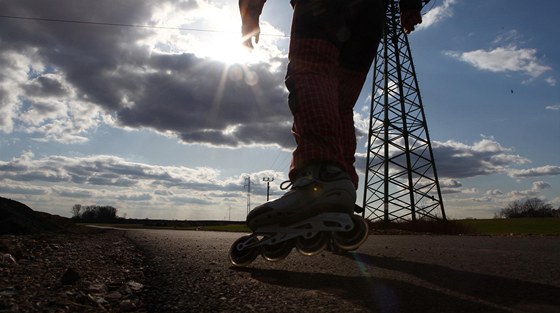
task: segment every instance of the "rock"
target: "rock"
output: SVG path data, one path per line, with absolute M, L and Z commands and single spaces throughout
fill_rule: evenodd
M 102 294 L 106 293 L 108 290 L 107 286 L 105 284 L 101 283 L 97 283 L 89 285 L 88 290 L 93 293 Z
M 80 280 L 80 276 L 78 272 L 77 272 L 73 269 L 69 267 L 67 269 L 61 278 L 61 283 L 64 285 L 69 285 L 74 283 Z
M 141 290 L 144 287 L 143 284 L 133 281 L 131 281 L 126 284 L 130 287 L 130 289 L 136 292 Z
M 114 300 L 122 298 L 122 294 L 120 292 L 116 291 L 113 291 L 109 293 L 105 296 L 107 299 L 111 299 Z
M 0 265 L 6 266 L 10 266 L 17 265 L 17 263 L 13 256 L 12 255 L 8 253 L 1 254 Z
M 130 300 L 124 300 L 120 302 L 119 306 L 119 310 L 122 312 L 128 312 L 136 310 L 137 308 L 135 304 L 135 303 Z

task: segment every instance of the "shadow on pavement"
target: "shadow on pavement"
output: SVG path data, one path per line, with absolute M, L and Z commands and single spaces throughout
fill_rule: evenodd
M 250 273 L 251 277 L 263 283 L 306 290 L 315 290 L 345 299 L 371 312 L 540 312 L 560 312 L 560 288 L 541 284 L 494 276 L 457 270 L 442 266 L 401 260 L 397 258 L 376 257 L 360 253 L 349 253 L 347 256 L 355 261 L 362 275 L 344 276 L 331 273 L 310 273 L 273 269 L 243 268 L 231 268 L 237 271 Z

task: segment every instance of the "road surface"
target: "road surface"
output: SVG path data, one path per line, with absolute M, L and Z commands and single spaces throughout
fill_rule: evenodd
M 314 257 L 300 256 L 295 250 L 282 262 L 270 263 L 260 257 L 249 266 L 241 268 L 231 266 L 227 256 L 230 244 L 243 234 L 198 231 L 132 230 L 126 234 L 147 254 L 146 280 L 148 285 L 146 304 L 150 312 L 399 312 L 556 312 L 560 312 L 560 237 L 498 237 L 476 236 L 385 236 L 373 235 L 358 251 L 344 255 L 336 255 L 326 252 Z

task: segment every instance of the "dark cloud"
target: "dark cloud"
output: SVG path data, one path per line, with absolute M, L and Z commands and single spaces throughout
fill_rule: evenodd
M 23 89 L 27 96 L 40 97 L 51 97 L 62 96 L 67 93 L 66 89 L 62 82 L 52 75 L 47 74 L 41 76 L 34 79 L 27 85 Z
M 281 88 L 282 80 L 280 75 L 271 74 L 265 65 L 257 65 L 241 69 L 242 73 L 252 73 L 258 77 L 258 84 L 254 86 L 249 85 L 242 79 L 234 79 L 226 73 L 233 70 L 216 61 L 198 59 L 192 55 L 153 57 L 159 68 L 157 73 L 144 76 L 144 83 L 141 93 L 130 92 L 134 106 L 123 108 L 117 111 L 117 118 L 122 125 L 134 127 L 149 127 L 162 131 L 174 131 L 184 142 L 206 143 L 214 145 L 237 146 L 243 144 L 278 144 L 279 133 L 289 133 L 291 125 L 287 123 L 291 118 L 285 102 L 285 91 Z M 169 62 L 180 63 L 170 66 Z M 172 74 L 164 74 L 170 70 Z
M 436 168 L 440 179 L 456 179 L 510 172 L 510 176 L 516 177 L 545 175 L 544 173 L 552 174 L 559 169 L 556 167 L 551 166 L 528 170 L 511 170 L 511 166 L 528 163 L 528 159 L 511 153 L 511 149 L 503 147 L 496 140 L 485 138 L 471 146 L 452 140 L 444 142 L 434 141 L 432 145 Z M 365 154 L 356 155 L 356 169 L 364 169 L 367 162 Z M 449 184 L 445 187 L 448 192 L 455 190 L 460 186 L 449 185 L 452 182 L 461 184 L 454 180 L 448 180 Z M 394 159 L 394 162 L 406 167 L 405 155 L 403 153 L 402 157 Z M 413 158 L 411 162 L 417 166 L 426 164 L 425 160 Z M 433 174 L 430 170 L 426 175 L 433 176 Z M 392 162 L 391 168 L 398 170 Z
M 449 178 L 463 178 L 502 173 L 506 172 L 510 166 L 528 163 L 529 160 L 517 155 L 511 154 L 510 149 L 502 147 L 499 143 L 492 139 L 485 138 L 471 146 L 454 141 L 440 142 L 434 142 L 433 145 L 434 156 L 439 176 Z
M 280 134 L 289 133 L 291 116 L 287 107 L 282 72 L 272 70 L 270 64 L 260 63 L 248 67 L 228 66 L 220 62 L 198 57 L 194 53 L 166 54 L 155 51 L 140 42 L 156 35 L 158 30 L 138 27 L 125 27 L 0 18 L 0 40 L 2 44 L 0 55 L 0 67 L 14 61 L 12 57 L 7 57 L 8 51 L 24 55 L 42 65 L 43 69 L 31 69 L 29 81 L 24 88 L 24 97 L 64 97 L 67 88 L 58 77 L 62 77 L 70 88 L 74 89 L 76 99 L 85 99 L 116 118 L 117 125 L 135 128 L 149 128 L 162 132 L 175 133 L 183 142 L 235 147 L 252 144 L 279 144 Z M 72 1 L 71 6 L 67 0 L 41 1 L 22 0 L 0 3 L 0 10 L 4 15 L 138 25 L 151 25 L 154 12 L 164 5 L 172 5 L 177 10 L 187 12 L 197 8 L 197 1 L 130 1 L 126 0 Z M 7 98 L 4 91 L 0 89 L 0 97 Z M 0 105 L 7 106 L 6 102 L 0 100 Z M 48 110 L 48 106 L 38 108 Z

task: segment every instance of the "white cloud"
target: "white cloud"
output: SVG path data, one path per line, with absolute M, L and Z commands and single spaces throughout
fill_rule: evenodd
M 549 183 L 542 181 L 535 181 L 537 182 L 533 182 L 532 187 L 533 190 L 537 191 L 549 189 L 551 188 L 551 185 Z
M 453 10 L 453 6 L 456 2 L 456 0 L 444 0 L 442 4 L 431 9 L 427 13 L 423 15 L 422 19 L 423 19 L 422 23 L 418 26 L 418 30 L 424 29 L 434 25 L 448 18 L 452 17 L 454 13 Z
M 494 43 L 492 44 L 505 46 L 510 45 L 517 43 L 519 43 L 523 41 L 521 34 L 516 30 L 512 29 L 499 34 L 493 42 Z
M 549 176 L 553 176 L 560 175 L 560 166 L 547 165 L 539 167 L 527 169 L 512 169 L 508 171 L 508 176 L 515 178 L 527 178 L 534 177 Z
M 547 77 L 546 79 L 545 77 L 545 82 L 546 82 L 551 86 L 553 87 L 556 86 L 557 80 L 553 77 Z
M 560 111 L 560 104 L 556 104 L 556 105 L 545 106 L 547 107 L 544 109 L 556 111 Z
M 269 170 L 223 178 L 219 170 L 206 167 L 163 166 L 134 162 L 115 156 L 101 155 L 76 157 L 56 156 L 37 157 L 29 151 L 9 161 L 0 161 L 0 192 L 3 196 L 30 199 L 29 204 L 56 204 L 67 209 L 56 214 L 69 214 L 71 206 L 76 203 L 89 204 L 104 204 L 127 208 L 128 217 L 160 217 L 154 210 L 165 210 L 166 218 L 223 218 L 223 216 L 214 216 L 212 211 L 198 210 L 204 208 L 224 207 L 225 203 L 245 209 L 246 193 L 243 188 L 246 176 L 252 176 L 252 185 L 253 203 L 264 202 L 266 195 L 266 185 L 260 181 L 262 177 L 273 177 L 280 183 L 286 174 Z M 271 185 L 271 191 L 276 194 L 280 194 L 279 183 Z
M 497 196 L 505 194 L 499 189 L 491 189 L 493 190 L 488 190 L 485 194 L 489 196 Z
M 462 193 L 465 194 L 478 194 L 480 191 L 476 188 L 472 187 L 474 188 L 466 188 L 462 190 Z
M 499 73 L 512 72 L 518 72 L 523 73 L 535 78 L 540 76 L 551 69 L 550 67 L 540 63 L 537 56 L 537 49 L 518 48 L 514 45 L 500 47 L 489 50 L 485 50 L 481 49 L 472 51 L 464 52 L 449 51 L 444 54 L 467 63 L 478 69 Z
M 0 66 L 2 67 L 2 71 L 0 71 L 0 131 L 7 133 L 11 133 L 14 128 L 14 121 L 21 105 L 19 97 L 23 95 L 22 84 L 27 81 L 27 73 L 29 70 L 32 60 L 32 56 L 27 56 L 22 53 L 3 49 L 0 53 Z

